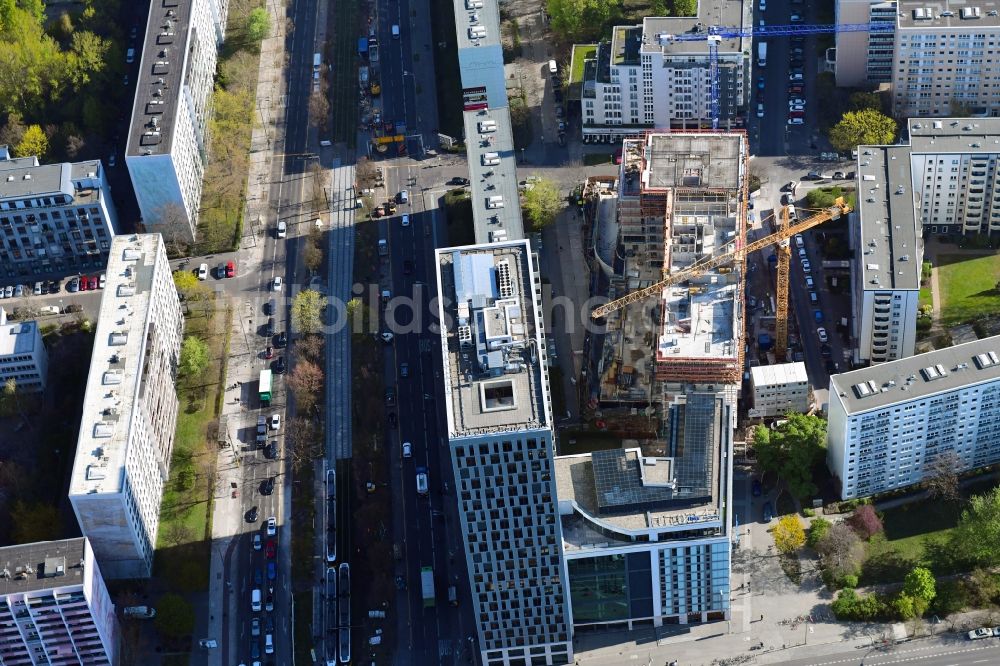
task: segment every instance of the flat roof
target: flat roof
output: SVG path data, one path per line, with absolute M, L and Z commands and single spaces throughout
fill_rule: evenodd
M 84 564 L 86 557 L 86 537 L 78 537 L 57 541 L 48 541 L 8 546 L 0 548 L 0 596 L 14 595 L 84 584 L 86 581 Z
M 536 278 L 528 240 L 439 249 L 436 253 L 440 322 L 448 322 L 441 336 L 449 438 L 472 436 L 507 430 L 524 430 L 552 427 L 544 366 L 544 343 L 538 321 L 534 288 Z
M 162 237 L 158 234 L 116 236 L 112 241 L 106 272 L 106 283 L 98 316 L 69 495 L 84 495 L 88 493 L 115 493 L 120 492 L 131 424 L 138 408 L 145 353 L 147 321 L 151 315 L 150 300 Z M 165 263 L 162 270 L 170 270 Z
M 688 132 L 651 134 L 646 137 L 643 153 L 645 164 L 642 174 L 643 187 L 647 189 L 675 188 L 716 189 L 738 190 L 741 185 L 740 180 L 744 155 L 744 135 L 732 133 Z
M 171 152 L 173 136 L 183 94 L 184 73 L 187 66 L 191 33 L 191 11 L 194 0 L 152 0 L 146 28 L 136 54 L 139 59 L 133 108 L 125 156 L 164 155 Z
M 63 195 L 65 199 L 49 201 L 46 206 L 68 205 L 77 203 L 84 204 L 97 200 L 100 196 L 98 191 L 103 181 L 104 173 L 100 160 L 91 160 L 75 163 L 65 163 L 39 164 L 36 157 L 4 160 L 0 158 L 0 201 L 14 201 L 32 198 L 43 198 Z
M 841 402 L 849 415 L 868 411 L 901 402 L 909 401 L 974 385 L 1000 379 L 1000 335 L 880 364 L 830 377 L 830 397 Z
M 668 361 L 673 358 L 735 358 L 738 354 L 738 333 L 734 327 L 737 320 L 736 303 L 739 285 L 740 273 L 734 272 L 727 275 L 711 273 L 696 277 L 686 283 L 666 287 L 662 293 L 663 323 L 657 343 L 657 358 L 662 361 Z
M 1000 118 L 943 118 L 939 119 L 919 118 L 910 118 L 908 123 L 910 151 L 914 153 L 1000 153 Z
M 916 217 L 916 203 L 911 178 L 910 148 L 906 145 L 896 146 L 860 146 L 858 152 L 857 180 L 858 190 L 859 246 L 860 276 L 863 281 L 862 288 L 869 291 L 896 289 L 920 289 L 919 224 Z
M 499 7 L 497 0 L 468 0 L 453 0 L 457 43 L 458 49 L 481 48 L 501 45 Z M 482 37 L 472 38 L 470 30 L 477 27 L 485 28 L 485 33 Z M 470 10 L 469 5 L 474 6 Z M 477 34 L 483 34 L 480 30 Z
M 688 41 L 678 41 L 662 40 L 657 36 L 699 32 L 709 26 L 752 27 L 753 2 L 739 0 L 735 2 L 728 0 L 699 0 L 697 17 L 646 17 L 643 21 L 643 52 L 661 52 L 667 55 L 702 54 L 708 55 L 708 40 Z M 718 52 L 741 52 L 750 49 L 750 37 L 744 38 L 723 38 L 718 45 Z
M 897 27 L 906 29 L 948 28 L 958 30 L 964 29 L 970 31 L 994 28 L 1000 25 L 1000 0 L 899 0 L 898 5 L 898 18 Z
M 476 243 L 480 244 L 498 240 L 516 240 L 524 238 L 524 231 L 517 180 L 516 161 L 508 108 L 464 111 L 465 131 L 470 179 L 470 194 L 472 203 Z M 502 197 L 502 207 L 490 208 L 490 200 L 494 197 Z M 493 129 L 480 133 L 480 127 Z M 491 164 L 497 160 L 500 164 Z
M 750 367 L 751 379 L 753 387 L 783 385 L 801 383 L 808 383 L 808 376 L 804 362 L 794 362 Z
M 0 357 L 12 355 L 30 354 L 34 352 L 36 340 L 41 341 L 38 331 L 37 321 L 23 321 L 25 322 L 8 323 L 0 326 Z

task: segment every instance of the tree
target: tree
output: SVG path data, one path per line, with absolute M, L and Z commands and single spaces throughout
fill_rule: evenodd
M 10 517 L 12 524 L 11 535 L 12 541 L 16 544 L 25 544 L 53 540 L 59 536 L 60 528 L 60 519 L 58 511 L 54 505 L 16 500 L 11 508 Z
M 826 421 L 817 415 L 789 414 L 785 423 L 773 430 L 758 425 L 753 434 L 754 450 L 761 466 L 765 471 L 774 472 L 783 480 L 792 494 L 801 499 L 815 494 L 817 489 L 812 480 L 812 469 L 823 460 L 826 435 Z
M 883 531 L 883 524 L 874 507 L 868 504 L 865 504 L 857 507 L 851 517 L 847 519 L 847 522 L 862 539 L 868 540 L 874 535 Z
M 966 585 L 965 584 L 972 605 L 981 607 L 995 604 L 1000 598 L 1000 578 L 990 570 L 980 568 L 976 568 L 970 575 Z M 944 592 L 943 587 L 938 592 L 938 598 Z M 941 605 L 936 602 L 935 606 Z
M 959 482 L 957 470 L 963 467 L 960 457 L 953 451 L 948 451 L 940 455 L 933 457 L 929 461 L 925 460 L 922 484 L 930 498 L 953 502 L 959 500 Z
M 524 192 L 522 205 L 527 216 L 535 228 L 539 229 L 552 222 L 563 206 L 563 202 L 557 186 L 552 180 L 544 178 L 535 182 L 532 187 Z
M 269 14 L 265 8 L 259 7 L 252 10 L 248 16 L 247 21 L 246 30 L 247 38 L 253 43 L 258 43 L 270 36 L 271 32 L 271 24 Z
M 330 106 L 328 98 L 324 91 L 320 90 L 310 94 L 308 101 L 308 112 L 309 122 L 323 132 L 327 130 L 329 125 L 330 111 Z
M 772 532 L 775 541 L 775 545 L 779 551 L 785 554 L 789 554 L 799 549 L 804 545 L 806 538 L 802 524 L 797 515 L 792 514 L 781 517 Z
M 288 375 L 286 382 L 292 392 L 299 410 L 304 413 L 311 411 L 315 405 L 322 392 L 324 384 L 324 372 L 317 364 L 303 359 L 298 361 Z
M 299 292 L 293 299 L 291 309 L 291 320 L 293 330 L 298 333 L 318 333 L 322 327 L 322 314 L 328 303 L 327 299 L 318 292 L 310 289 Z
M 153 219 L 145 220 L 147 231 L 161 234 L 165 242 L 168 255 L 172 258 L 187 256 L 190 249 L 193 236 L 187 213 L 183 205 L 176 203 L 168 203 L 161 206 L 155 211 Z
M 829 139 L 834 148 L 839 151 L 844 152 L 854 149 L 859 145 L 869 145 L 892 144 L 895 138 L 897 127 L 896 121 L 874 109 L 863 109 L 858 111 L 848 111 L 837 124 L 832 127 L 829 132 Z
M 12 148 L 21 142 L 26 131 L 26 127 L 23 123 L 20 115 L 16 112 L 11 112 L 8 116 L 6 124 L 0 130 L 0 144 L 8 146 Z
M 14 148 L 13 151 L 15 157 L 26 157 L 37 156 L 40 162 L 44 162 L 49 149 L 47 136 L 39 125 L 34 124 L 27 127 L 21 140 Z
M 70 51 L 65 55 L 67 66 L 67 74 L 71 87 L 78 92 L 87 87 L 93 81 L 93 76 L 103 71 L 106 65 L 111 47 L 111 42 L 100 37 L 89 31 L 73 33 Z
M 193 380 L 199 379 L 208 367 L 210 362 L 210 358 L 208 345 L 200 339 L 192 336 L 186 336 L 182 343 L 178 370 L 181 375 L 188 379 Z
M 189 635 L 193 631 L 195 620 L 194 608 L 182 597 L 174 593 L 168 593 L 159 599 L 156 607 L 157 611 L 154 621 L 156 627 L 163 634 L 170 637 L 177 638 Z
M 957 525 L 952 531 L 950 538 L 951 549 L 959 559 L 971 564 L 986 567 L 995 566 L 1000 560 L 1000 486 L 984 494 L 972 496 Z
M 564 41 L 578 41 L 598 36 L 602 28 L 617 14 L 618 4 L 612 0 L 547 0 L 548 13 L 551 17 L 551 29 Z
M 307 242 L 304 247 L 302 253 L 302 258 L 304 266 L 312 273 L 316 273 L 322 265 L 323 259 L 323 250 L 311 242 Z
M 289 418 L 286 428 L 286 442 L 291 457 L 293 468 L 298 472 L 323 455 L 323 448 L 319 430 L 312 420 L 299 417 Z
M 195 274 L 190 271 L 184 270 L 179 270 L 173 273 L 173 279 L 177 290 L 184 300 L 191 301 L 195 301 L 202 300 L 210 296 L 210 291 L 203 282 L 199 280 Z
M 832 526 L 819 541 L 816 548 L 822 559 L 823 566 L 829 573 L 833 580 L 840 580 L 848 575 L 857 574 L 864 557 L 864 546 L 855 532 L 845 524 L 841 523 Z
M 906 576 L 904 580 L 903 592 L 912 598 L 922 600 L 928 604 L 936 597 L 936 581 L 934 576 L 928 568 L 920 567 L 915 567 Z
M 317 334 L 308 334 L 301 337 L 296 341 L 295 350 L 299 359 L 307 359 L 318 363 L 323 357 L 325 349 L 325 336 Z
M 378 321 L 377 315 L 373 317 L 372 309 L 360 299 L 355 297 L 349 300 L 346 306 L 347 312 L 347 318 L 350 323 L 352 333 L 364 333 L 370 331 L 369 327 L 373 321 Z
M 881 111 L 882 105 L 881 98 L 878 92 L 857 91 L 850 95 L 848 104 L 851 111 L 858 111 L 866 109 L 872 109 L 877 111 Z
M 807 545 L 812 548 L 815 549 L 820 541 L 829 531 L 833 524 L 824 518 L 818 517 L 811 522 L 808 532 L 807 539 Z

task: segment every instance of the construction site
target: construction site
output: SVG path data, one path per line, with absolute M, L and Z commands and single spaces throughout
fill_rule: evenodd
M 613 234 L 618 242 L 607 271 L 609 287 L 607 296 L 612 300 L 649 289 L 671 275 L 689 270 L 705 260 L 741 248 L 745 239 L 747 216 L 747 141 L 743 132 L 674 132 L 649 134 L 640 139 L 625 140 L 617 185 L 590 183 L 598 198 L 595 240 L 607 248 Z M 743 283 L 738 265 L 720 266 L 667 286 L 647 299 L 639 299 L 607 312 L 598 365 L 599 383 L 590 389 L 607 418 L 664 406 L 684 391 L 685 385 L 716 386 L 732 385 L 734 393 L 741 374 L 744 323 L 742 301 Z

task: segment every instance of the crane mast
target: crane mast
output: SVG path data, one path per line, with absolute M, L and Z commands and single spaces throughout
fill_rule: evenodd
M 777 360 L 783 361 L 787 352 L 788 332 L 788 301 L 790 258 L 791 252 L 789 238 L 778 241 L 777 262 L 777 284 L 775 344 L 775 355 Z M 788 206 L 782 206 L 779 222 L 779 233 L 787 230 L 789 225 L 789 217 Z

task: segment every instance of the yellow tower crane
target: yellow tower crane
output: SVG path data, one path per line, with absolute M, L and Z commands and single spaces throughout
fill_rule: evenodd
M 664 288 L 688 280 L 714 268 L 727 264 L 743 261 L 747 255 L 753 252 L 787 240 L 796 234 L 800 233 L 831 220 L 835 220 L 850 212 L 851 208 L 842 198 L 838 198 L 834 205 L 792 225 L 783 224 L 778 232 L 736 248 L 726 253 L 706 259 L 688 268 L 669 275 L 663 280 L 596 308 L 591 313 L 592 318 L 597 319 L 637 301 L 661 293 Z M 787 304 L 784 314 L 785 320 L 783 324 L 787 344 Z M 785 302 L 787 303 L 787 274 L 785 280 Z
M 788 338 L 788 302 L 790 259 L 791 251 L 789 237 L 787 236 L 778 242 L 777 255 L 777 285 L 775 343 L 774 351 L 776 359 L 780 362 L 785 360 Z M 779 234 L 789 228 L 789 211 L 788 206 L 782 206 L 779 221 Z

